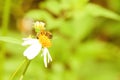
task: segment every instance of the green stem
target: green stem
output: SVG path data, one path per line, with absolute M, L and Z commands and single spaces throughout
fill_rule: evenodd
M 14 77 L 17 77 L 17 74 L 20 73 L 20 77 L 19 80 L 23 80 L 23 78 L 26 72 L 29 65 L 31 61 L 32 60 L 25 59 L 21 65 L 20 63 L 20 65 L 17 69 L 12 75 L 9 80 L 13 80 L 17 78 Z M 22 72 L 20 72 L 22 68 L 23 68 Z
M 8 30 L 8 26 L 10 14 L 11 2 L 11 0 L 5 0 L 4 3 L 4 5 L 2 17 L 2 35 L 6 35 Z M 0 53 L 0 60 L 1 58 L 0 63 L 1 63 L 0 70 L 0 80 L 2 80 L 2 79 L 4 72 L 4 67 L 3 69 L 5 58 L 5 53 L 6 51 L 4 43 L 0 43 L 0 44 L 2 47 L 0 51 L 1 55 Z
M 16 75 L 19 71 L 24 65 L 26 61 L 26 58 L 21 65 L 20 63 L 20 65 L 12 75 L 9 80 L 13 80 Z
M 11 0 L 5 0 L 5 3 L 3 11 L 3 15 L 2 20 L 3 18 L 2 23 L 2 35 L 6 35 L 8 31 L 8 27 L 10 15 L 11 2 Z
M 22 75 L 21 75 L 19 80 L 22 80 L 26 72 L 31 61 L 32 60 L 28 60 L 28 61 L 24 70 L 23 71 Z

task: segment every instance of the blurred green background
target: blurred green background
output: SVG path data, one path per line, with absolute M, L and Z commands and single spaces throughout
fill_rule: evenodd
M 22 38 L 27 37 L 31 34 L 34 34 L 32 27 L 32 20 L 35 21 L 37 20 L 46 22 L 46 29 L 53 33 L 52 46 L 49 50 L 54 61 L 48 65 L 48 69 L 44 67 L 43 58 L 39 55 L 32 61 L 28 68 L 23 80 L 120 80 L 120 0 L 4 0 L 0 0 L 0 80 L 8 80 L 11 75 L 18 67 L 22 62 L 24 60 L 23 53 L 26 47 L 21 46 Z M 19 79 L 14 79 L 17 80 Z

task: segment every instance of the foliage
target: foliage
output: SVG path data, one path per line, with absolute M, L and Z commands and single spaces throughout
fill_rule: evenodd
M 30 33 L 34 35 L 34 31 L 31 26 L 33 24 L 30 22 L 38 20 L 43 21 L 46 23 L 46 28 L 52 32 L 53 36 L 52 42 L 52 46 L 53 47 L 49 48 L 53 61 L 51 64 L 49 64 L 48 68 L 44 68 L 43 62 L 39 54 L 31 63 L 27 71 L 23 80 L 119 80 L 120 70 L 120 44 L 119 40 L 120 34 L 119 30 L 120 28 L 120 10 L 119 12 L 120 7 L 119 0 L 105 0 L 107 4 L 103 7 L 101 3 L 96 4 L 97 0 L 56 0 L 21 0 L 16 2 L 15 0 L 8 0 L 8 2 L 11 1 L 11 5 L 5 1 L 6 2 L 1 1 L 0 5 L 4 3 L 4 8 L 6 5 L 10 5 L 10 9 L 8 8 L 3 9 L 3 6 L 0 6 L 0 12 L 1 14 L 0 19 L 2 22 L 0 28 L 0 45 L 1 43 L 0 50 L 1 48 L 0 57 L 0 61 L 2 64 L 0 67 L 0 80 L 8 80 L 10 75 L 13 73 L 18 66 L 23 60 L 24 59 L 23 54 L 24 49 L 25 51 L 25 47 L 21 46 L 23 36 L 24 37 L 28 37 Z M 1 17 L 4 15 L 9 15 L 6 17 Z

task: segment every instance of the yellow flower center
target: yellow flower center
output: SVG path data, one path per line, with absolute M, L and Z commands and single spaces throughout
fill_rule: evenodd
M 39 40 L 43 47 L 50 47 L 51 46 L 51 42 L 49 38 L 49 37 L 44 34 L 39 34 L 38 36 Z

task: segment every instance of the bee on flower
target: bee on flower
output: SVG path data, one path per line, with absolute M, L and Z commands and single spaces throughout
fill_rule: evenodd
M 23 53 L 23 54 L 28 60 L 32 60 L 33 59 L 42 51 L 41 57 L 42 55 L 44 59 L 44 64 L 46 68 L 47 66 L 47 64 L 52 61 L 52 57 L 51 57 L 48 49 L 51 45 L 51 41 L 52 35 L 50 32 L 45 30 L 45 23 L 37 21 L 37 22 L 34 23 L 34 27 L 37 33 L 37 38 L 30 38 L 32 37 L 28 38 L 23 38 L 24 42 L 21 44 L 24 46 L 29 45 L 29 46 Z

